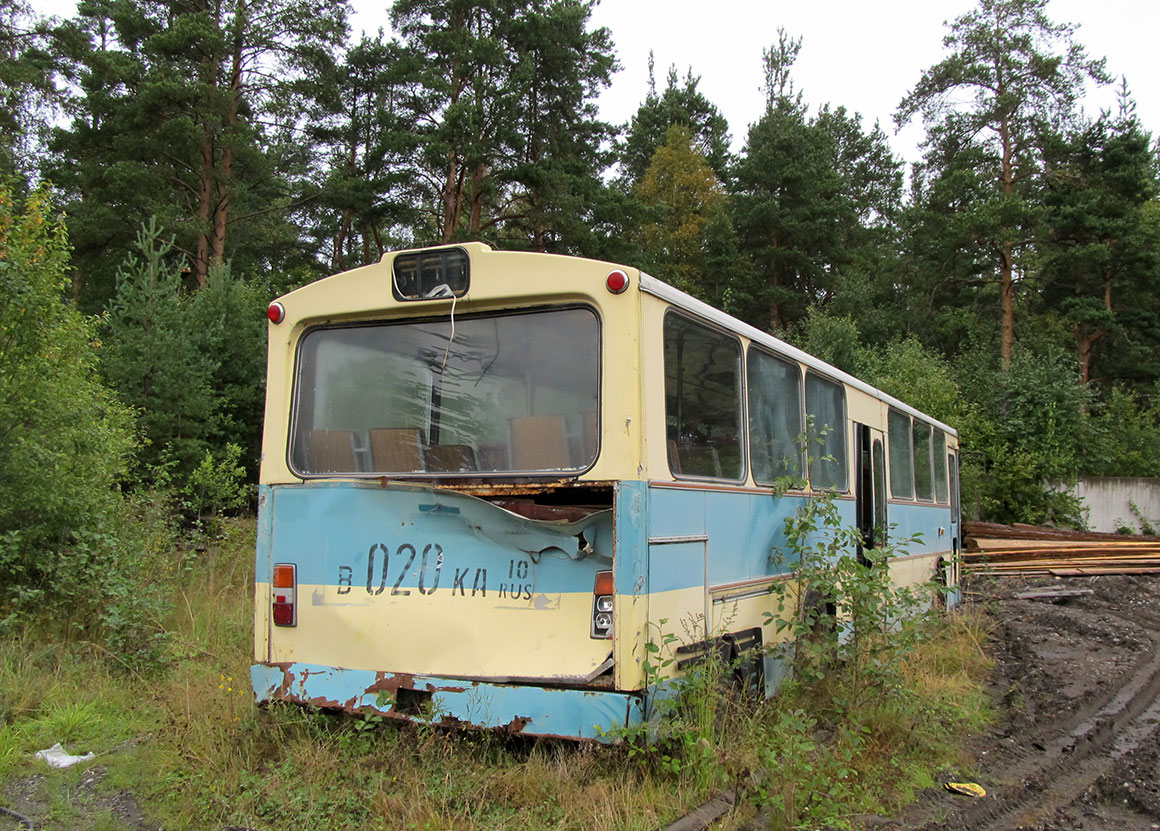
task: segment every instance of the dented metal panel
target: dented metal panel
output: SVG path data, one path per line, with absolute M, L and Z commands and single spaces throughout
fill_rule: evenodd
M 298 565 L 298 626 L 270 630 L 268 652 L 255 651 L 260 661 L 319 663 L 361 669 L 460 677 L 538 679 L 571 683 L 588 677 L 608 659 L 612 642 L 590 638 L 595 573 L 612 567 L 613 556 L 612 508 L 590 511 L 578 519 L 533 519 L 477 497 L 420 485 L 330 482 L 269 488 L 265 508 L 273 514 L 269 556 L 258 572 L 258 585 L 268 581 L 270 562 L 290 562 Z

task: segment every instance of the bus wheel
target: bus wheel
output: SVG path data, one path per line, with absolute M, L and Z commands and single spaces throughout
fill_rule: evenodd
M 948 574 L 949 564 L 940 556 L 936 562 L 935 571 L 932 580 L 933 586 L 931 604 L 933 610 L 943 612 L 947 611 Z
M 814 589 L 808 589 L 800 607 L 801 620 L 804 625 L 799 630 L 799 636 L 795 646 L 795 664 L 798 669 L 813 665 L 823 668 L 829 666 L 836 655 L 838 642 L 837 607 L 832 596 Z

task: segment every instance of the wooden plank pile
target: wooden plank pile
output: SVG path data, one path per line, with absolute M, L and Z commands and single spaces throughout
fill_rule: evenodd
M 967 522 L 963 525 L 967 540 L 963 560 L 963 571 L 1013 577 L 1048 576 L 1063 577 L 1120 574 L 1160 574 L 1160 537 L 1133 536 L 1065 530 L 1026 525 L 1005 526 L 991 523 Z

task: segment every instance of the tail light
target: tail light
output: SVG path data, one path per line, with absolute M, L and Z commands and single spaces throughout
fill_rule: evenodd
M 275 625 L 280 626 L 292 627 L 297 625 L 296 604 L 296 564 L 280 563 L 273 566 L 272 592 L 272 617 Z
M 595 639 L 610 639 L 613 635 L 613 598 L 614 592 L 613 571 L 598 571 L 595 576 L 591 633 L 591 637 Z

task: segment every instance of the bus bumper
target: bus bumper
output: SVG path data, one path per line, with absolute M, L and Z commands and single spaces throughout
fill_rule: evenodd
M 595 740 L 607 743 L 617 741 L 616 731 L 642 723 L 645 703 L 639 694 L 612 691 L 567 689 L 530 685 L 448 679 L 434 677 L 329 667 L 304 663 L 252 664 L 251 677 L 256 702 L 275 700 L 447 726 L 463 724 L 521 734 Z

